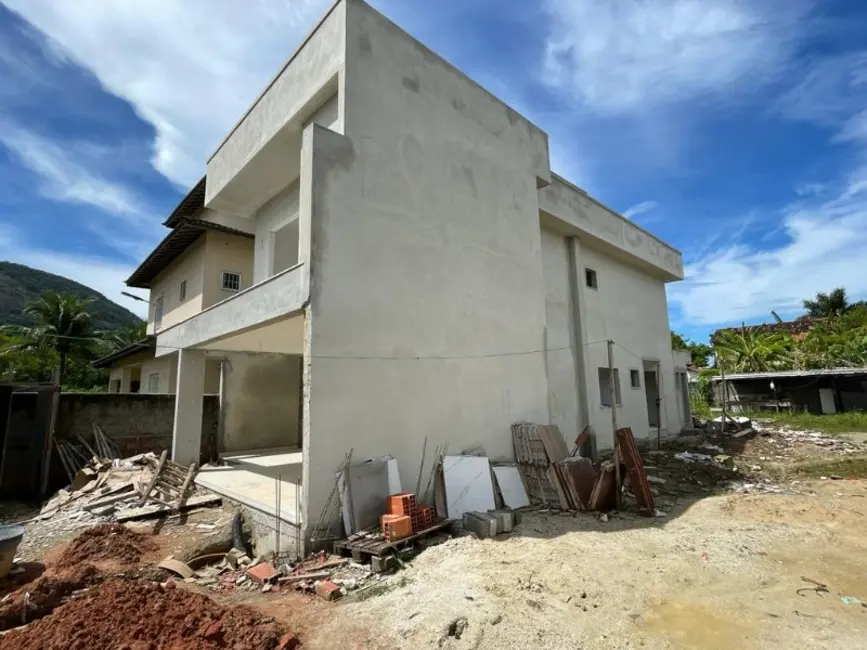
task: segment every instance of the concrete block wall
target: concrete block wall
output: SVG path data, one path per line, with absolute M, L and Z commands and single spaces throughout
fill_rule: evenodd
M 77 433 L 91 444 L 93 424 L 97 424 L 107 436 L 113 439 L 125 456 L 150 451 L 158 452 L 171 447 L 174 416 L 175 395 L 88 393 L 61 393 L 54 435 L 58 437 L 73 440 Z M 205 395 L 203 402 L 201 461 L 206 462 L 216 457 L 216 439 L 219 417 L 219 398 L 215 395 Z

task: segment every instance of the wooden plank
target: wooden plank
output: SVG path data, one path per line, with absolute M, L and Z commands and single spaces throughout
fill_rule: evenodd
M 600 511 L 609 510 L 616 506 L 616 492 L 617 488 L 616 483 L 615 468 L 613 463 L 606 461 L 601 467 L 591 494 L 588 509 L 594 511 Z
M 555 463 L 569 456 L 569 452 L 562 435 L 561 431 L 557 425 L 537 425 L 536 429 L 551 463 Z
M 193 478 L 196 473 L 197 465 L 194 461 L 190 466 L 185 480 L 180 490 L 180 494 L 178 498 L 178 507 L 182 506 L 185 502 L 187 498 L 187 493 Z
M 144 505 L 155 486 L 166 461 L 168 453 L 168 450 L 164 450 L 161 455 L 158 465 L 149 484 L 143 493 L 139 502 L 139 507 Z
M 117 513 L 116 520 L 121 523 L 129 520 L 173 513 L 171 508 L 165 506 L 157 505 L 136 508 Z M 204 495 L 190 498 L 185 505 L 180 508 L 180 511 L 187 511 L 199 507 L 214 505 L 218 505 L 222 500 L 219 495 Z
M 114 504 L 137 496 L 132 492 L 127 492 L 118 494 L 91 502 L 82 506 L 82 510 L 89 511 L 108 505 Z
M 616 434 L 620 452 L 630 478 L 630 482 L 641 512 L 647 516 L 652 516 L 656 513 L 653 497 L 641 456 L 639 452 L 631 429 L 627 427 L 617 430 Z

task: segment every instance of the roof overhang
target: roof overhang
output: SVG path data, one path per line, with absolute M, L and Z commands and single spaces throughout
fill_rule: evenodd
M 225 226 L 214 222 L 198 219 L 183 218 L 177 221 L 174 228 L 157 246 L 127 280 L 126 284 L 131 287 L 149 289 L 156 276 L 163 271 L 181 254 L 188 248 L 207 230 L 211 230 L 249 238 L 254 237 L 250 233 Z
M 182 219 L 195 217 L 204 207 L 204 202 L 206 187 L 206 177 L 203 177 L 189 192 L 184 198 L 176 207 L 163 224 L 165 226 L 174 228 L 180 223 Z
M 114 362 L 149 349 L 155 349 L 156 338 L 153 336 L 149 336 L 139 341 L 131 344 L 110 354 L 93 361 L 91 365 L 96 368 L 109 368 Z
M 814 369 L 810 370 L 786 371 L 774 371 L 754 373 L 745 373 L 727 374 L 724 381 L 747 380 L 774 379 L 811 377 L 821 377 L 826 376 L 830 377 L 867 375 L 867 368 L 845 368 Z M 712 381 L 716 382 L 724 380 L 721 376 L 716 375 L 709 378 Z

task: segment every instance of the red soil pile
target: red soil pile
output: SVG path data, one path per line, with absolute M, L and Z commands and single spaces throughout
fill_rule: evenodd
M 288 650 L 297 646 L 297 640 L 291 635 L 281 637 L 277 624 L 252 609 L 241 606 L 225 608 L 201 595 L 177 588 L 171 583 L 164 587 L 152 582 L 112 579 L 55 609 L 52 614 L 20 630 L 13 630 L 0 638 L 0 650 L 84 650 L 97 649 L 128 650 Z
M 108 561 L 130 566 L 138 563 L 144 554 L 156 550 L 156 544 L 147 535 L 133 531 L 121 524 L 102 524 L 87 530 L 73 540 L 57 561 L 56 569 L 61 570 L 74 567 L 85 562 L 94 563 Z
M 103 580 L 102 574 L 94 567 L 89 565 L 81 565 L 59 576 L 45 575 L 18 589 L 9 600 L 0 605 L 0 631 L 19 626 L 44 616 L 49 613 L 67 597 L 77 590 L 97 584 Z

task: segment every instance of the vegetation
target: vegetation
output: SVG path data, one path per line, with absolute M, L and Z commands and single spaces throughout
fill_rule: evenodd
M 94 329 L 100 331 L 112 331 L 133 325 L 141 320 L 137 316 L 91 288 L 66 278 L 22 265 L 9 262 L 0 262 L 0 325 L 34 325 L 32 317 L 25 312 L 25 307 L 34 302 L 46 293 L 69 294 L 92 300 L 91 307 Z
M 777 424 L 790 426 L 795 429 L 815 430 L 830 434 L 858 432 L 867 432 L 867 413 L 860 411 L 821 415 L 804 412 L 784 412 L 762 411 L 743 414 L 754 419 L 770 420 Z
M 797 370 L 842 367 L 867 367 L 867 303 L 861 301 L 850 305 L 842 288 L 837 288 L 829 294 L 818 294 L 815 299 L 803 301 L 807 312 L 804 317 L 817 318 L 816 314 L 821 314 L 817 323 L 804 334 L 795 336 L 780 327 L 742 327 L 718 331 L 713 342 L 718 362 L 728 372 L 764 372 L 776 370 Z
M 713 399 L 708 379 L 721 368 L 727 373 L 744 372 L 760 372 L 848 367 L 867 367 L 867 301 L 849 303 L 844 288 L 838 288 L 827 294 L 819 293 L 814 299 L 802 301 L 806 312 L 796 323 L 794 335 L 776 313 L 772 312 L 776 322 L 768 326 L 745 326 L 717 331 L 712 339 L 713 347 L 695 344 L 672 331 L 672 348 L 689 349 L 693 354 L 694 363 L 713 354 L 715 368 L 700 375 L 697 387 L 690 395 L 693 411 L 700 416 L 707 416 Z M 802 428 L 819 428 L 830 427 L 831 432 L 838 422 L 840 431 L 867 431 L 867 415 L 846 413 L 833 416 L 812 416 L 808 414 L 782 415 L 770 414 L 774 417 L 791 418 L 787 423 Z M 854 421 L 847 421 L 846 417 L 854 417 Z
M 673 331 L 672 330 L 671 335 L 672 348 L 675 349 L 689 350 L 691 354 L 693 364 L 701 367 L 708 366 L 709 358 L 713 353 L 713 349 L 710 345 L 694 342 Z
M 0 372 L 19 381 L 46 382 L 57 376 L 65 390 L 85 390 L 104 389 L 107 378 L 106 371 L 92 368 L 91 361 L 143 338 L 145 324 L 140 321 L 125 325 L 122 329 L 114 331 L 97 331 L 94 324 L 98 321 L 98 312 L 92 308 L 96 301 L 92 298 L 72 294 L 48 293 L 28 304 L 23 310 L 26 324 L 13 324 L 0 327 Z

